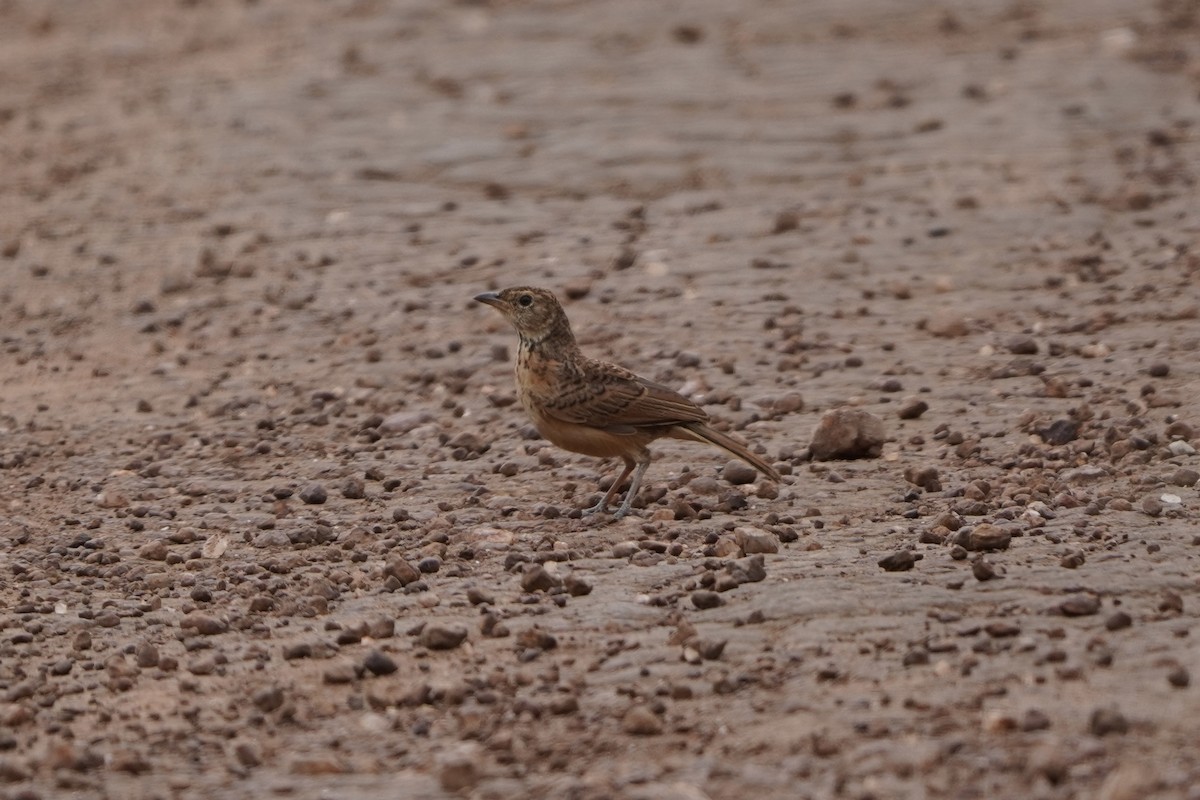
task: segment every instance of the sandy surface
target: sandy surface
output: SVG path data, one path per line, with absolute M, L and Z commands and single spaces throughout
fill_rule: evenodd
M 1200 798 L 1197 471 L 1200 467 L 1199 46 L 1200 8 L 1186 0 L 902 4 L 879 0 L 612 2 L 0 1 L 0 495 L 0 796 L 7 798 L 870 798 Z M 554 450 L 530 432 L 510 385 L 514 334 L 472 295 L 521 282 L 558 290 L 586 350 L 688 392 L 781 467 L 784 484 L 729 484 L 720 452 L 675 441 L 661 445 L 634 516 L 616 523 L 578 518 L 613 466 Z M 877 459 L 811 461 L 810 434 L 823 413 L 846 405 L 880 417 L 888 437 Z

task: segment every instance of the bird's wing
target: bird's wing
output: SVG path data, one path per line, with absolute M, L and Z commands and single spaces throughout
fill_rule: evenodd
M 668 387 L 652 382 L 616 365 L 593 361 L 585 366 L 572 380 L 563 381 L 561 393 L 550 402 L 544 404 L 544 413 L 562 421 L 606 429 L 618 434 L 624 429 L 631 433 L 637 428 L 707 421 L 709 416 L 694 403 Z

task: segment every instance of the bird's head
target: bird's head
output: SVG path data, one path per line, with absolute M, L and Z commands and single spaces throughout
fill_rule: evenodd
M 486 292 L 475 296 L 475 300 L 496 308 L 514 327 L 522 339 L 534 342 L 540 342 L 555 334 L 560 335 L 564 333 L 568 339 L 572 339 L 568 320 L 559 302 L 550 291 L 532 287 L 511 287 L 498 292 Z

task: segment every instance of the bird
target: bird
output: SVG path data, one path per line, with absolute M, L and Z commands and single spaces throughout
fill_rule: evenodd
M 474 300 L 497 309 L 516 330 L 520 346 L 514 367 L 519 400 L 542 437 L 560 448 L 593 457 L 622 459 L 625 467 L 597 504 L 582 511 L 586 514 L 604 513 L 627 478 L 633 475 L 627 494 L 613 516 L 617 520 L 628 514 L 652 457 L 647 445 L 661 438 L 692 440 L 713 445 L 750 464 L 775 483 L 782 480 L 777 470 L 737 439 L 711 428 L 709 415 L 695 403 L 670 388 L 643 378 L 621 366 L 590 358 L 581 352 L 563 307 L 551 291 L 529 286 L 519 286 L 475 295 Z

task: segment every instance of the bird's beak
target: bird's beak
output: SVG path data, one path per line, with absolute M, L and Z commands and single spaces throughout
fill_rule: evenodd
M 474 298 L 476 301 L 499 308 L 502 304 L 499 294 L 495 292 L 486 292 L 476 295 Z

